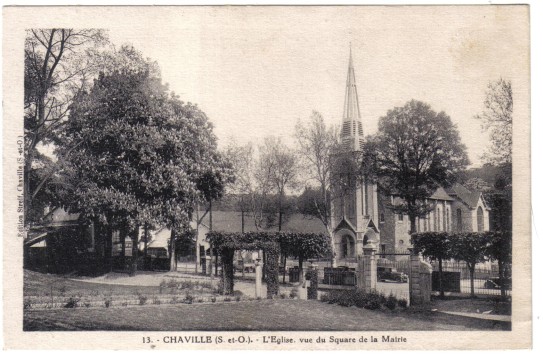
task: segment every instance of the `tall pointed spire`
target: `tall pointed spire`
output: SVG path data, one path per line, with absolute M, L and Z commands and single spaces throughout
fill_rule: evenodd
M 341 136 L 341 140 L 344 150 L 351 150 L 358 151 L 362 149 L 363 137 L 363 131 L 359 106 L 355 75 L 353 63 L 352 52 L 351 45 L 350 48 L 349 61 L 345 95 L 342 127 Z

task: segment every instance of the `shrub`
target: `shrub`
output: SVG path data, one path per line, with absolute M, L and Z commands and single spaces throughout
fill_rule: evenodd
M 211 297 L 211 302 L 214 303 L 216 302 L 216 297 L 214 296 Z
M 325 302 L 329 302 L 330 298 L 328 294 L 322 294 L 320 298 L 321 301 L 327 303 Z
M 106 297 L 104 301 L 105 307 L 108 308 L 111 306 L 112 302 L 112 298 L 110 297 Z
M 355 301 L 356 291 L 354 291 L 348 290 L 350 291 L 345 291 L 339 295 L 338 302 L 339 305 L 346 307 L 354 306 L 355 305 Z
M 203 298 L 198 298 L 197 302 L 199 303 L 203 303 L 204 302 Z
M 281 293 L 280 296 L 281 299 L 284 299 L 288 296 L 284 293 Z
M 364 307 L 364 308 L 372 310 L 380 309 L 381 308 L 382 296 L 376 293 L 370 293 L 368 294 L 367 295 L 367 302 Z
M 83 303 L 84 307 L 89 308 L 91 305 L 92 304 L 88 301 L 86 301 Z
M 140 294 L 138 295 L 139 305 L 145 305 L 147 301 L 148 298 L 144 295 Z
M 67 308 L 76 308 L 80 299 L 75 297 L 71 296 L 68 300 L 64 307 Z
M 391 294 L 393 293 L 391 293 L 386 300 L 385 304 L 384 304 L 388 309 L 393 310 L 396 308 L 398 301 L 396 297 Z
M 406 299 L 402 298 L 398 300 L 398 306 L 402 308 L 407 308 L 408 303 Z
M 239 296 L 235 296 L 235 298 L 236 302 L 240 302 L 241 300 L 241 296 L 237 295 Z
M 368 301 L 368 296 L 365 292 L 361 291 L 357 291 L 356 293 L 355 300 L 355 306 L 359 308 L 363 308 L 367 305 Z
M 187 293 L 185 297 L 184 302 L 188 304 L 192 304 L 194 299 L 193 296 Z
M 292 288 L 294 289 L 291 289 L 289 296 L 292 299 L 298 298 L 298 292 L 297 288 Z
M 154 296 L 152 302 L 152 303 L 156 305 L 160 305 L 161 304 L 161 300 L 158 297 Z
M 231 301 L 231 297 L 227 296 L 224 298 L 224 302 L 230 302 Z
M 170 301 L 171 304 L 175 304 L 179 302 L 178 299 L 178 297 L 177 296 L 173 296 Z

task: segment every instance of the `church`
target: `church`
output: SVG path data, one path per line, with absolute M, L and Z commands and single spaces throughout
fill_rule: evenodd
M 406 252 L 410 247 L 410 223 L 406 214 L 395 212 L 390 208 L 400 203 L 401 198 L 393 195 L 386 195 L 380 191 L 377 184 L 364 178 L 360 180 L 356 180 L 341 189 L 338 195 L 337 186 L 332 179 L 331 221 L 334 232 L 334 242 L 336 258 L 343 259 L 355 258 L 363 253 L 364 246 L 371 245 L 381 252 Z M 483 197 L 481 192 L 469 190 L 458 183 L 449 188 L 440 187 L 426 200 L 434 208 L 423 217 L 416 219 L 417 232 L 436 231 L 464 232 L 489 230 L 489 208 Z M 364 150 L 364 142 L 363 121 L 361 117 L 352 53 L 350 52 L 340 135 L 341 152 L 339 156 L 346 158 L 360 156 Z

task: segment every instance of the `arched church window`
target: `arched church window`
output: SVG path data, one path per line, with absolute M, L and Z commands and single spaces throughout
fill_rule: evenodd
M 484 230 L 484 220 L 483 209 L 479 206 L 477 210 L 477 231 L 479 232 L 483 232 Z

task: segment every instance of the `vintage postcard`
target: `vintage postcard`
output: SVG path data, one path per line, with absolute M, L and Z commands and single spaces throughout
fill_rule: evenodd
M 532 344 L 530 183 L 530 7 L 526 5 L 484 5 L 476 6 L 261 6 L 3 7 L 4 340 L 6 349 L 228 349 L 293 350 L 528 349 Z

